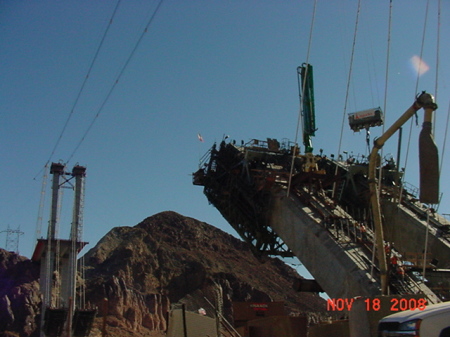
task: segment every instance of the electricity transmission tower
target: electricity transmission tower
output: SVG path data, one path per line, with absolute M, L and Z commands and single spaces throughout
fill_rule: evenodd
M 16 253 L 17 254 L 19 253 L 18 249 L 19 245 L 19 241 L 20 235 L 24 235 L 24 232 L 20 231 L 20 226 L 16 229 L 11 229 L 9 225 L 8 224 L 7 230 L 4 230 L 0 232 L 1 233 L 6 232 L 6 244 L 5 248 L 7 251 L 11 251 Z

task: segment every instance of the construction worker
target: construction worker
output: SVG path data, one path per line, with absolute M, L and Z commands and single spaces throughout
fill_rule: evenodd
M 403 281 L 404 281 L 405 277 L 405 269 L 403 265 L 399 265 L 398 263 L 397 268 L 397 274 L 400 280 Z
M 390 261 L 391 261 L 392 268 L 395 269 L 397 267 L 398 263 L 398 258 L 396 254 L 392 254 Z
M 361 234 L 361 238 L 362 242 L 366 242 L 367 240 L 366 228 L 363 223 L 359 223 L 359 227 Z

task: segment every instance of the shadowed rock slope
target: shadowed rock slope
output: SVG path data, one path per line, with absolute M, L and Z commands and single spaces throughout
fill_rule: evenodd
M 39 266 L 27 258 L 5 250 L 0 249 L 0 336 L 16 336 L 8 331 L 13 332 L 20 333 L 20 336 L 38 336 L 35 332 L 40 315 L 40 290 L 38 281 L 39 275 Z
M 287 314 L 309 313 L 310 317 L 325 312 L 325 301 L 315 294 L 298 293 L 292 289 L 293 280 L 299 276 L 294 270 L 278 259 L 266 258 L 262 261 L 257 259 L 252 253 L 248 245 L 232 236 L 210 225 L 174 212 L 163 212 L 150 217 L 133 227 L 118 227 L 113 229 L 92 249 L 85 256 L 88 284 L 87 299 L 100 307 L 103 298 L 108 298 L 107 326 L 109 330 L 115 328 L 121 330 L 121 335 L 140 333 L 144 335 L 150 331 L 164 331 L 166 327 L 165 314 L 174 303 L 184 303 L 187 309 L 195 311 L 202 307 L 212 315 L 213 311 L 205 298 L 215 305 L 222 303 L 224 316 L 232 318 L 232 301 L 285 301 Z M 99 316 L 103 316 L 104 312 L 100 309 Z

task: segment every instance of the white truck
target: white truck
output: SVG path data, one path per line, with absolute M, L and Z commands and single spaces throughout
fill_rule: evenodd
M 427 306 L 424 310 L 408 310 L 396 313 L 385 317 L 379 321 L 378 330 L 378 337 L 403 337 L 407 336 L 426 337 L 450 337 L 450 301 Z

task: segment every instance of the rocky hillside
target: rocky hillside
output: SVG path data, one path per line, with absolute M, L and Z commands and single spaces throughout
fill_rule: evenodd
M 225 316 L 231 317 L 232 301 L 285 301 L 287 311 L 291 313 L 310 312 L 323 312 L 325 308 L 324 301 L 316 295 L 298 293 L 292 290 L 293 279 L 298 276 L 295 271 L 287 266 L 281 260 L 268 258 L 264 262 L 256 259 L 246 244 L 230 235 L 208 224 L 171 212 L 164 212 L 148 218 L 134 227 L 122 227 L 113 229 L 90 251 L 86 255 L 85 260 L 88 267 L 88 297 L 98 305 L 105 296 L 109 301 L 108 325 L 119 327 L 134 333 L 149 330 L 164 330 L 166 326 L 164 314 L 172 303 L 185 303 L 188 310 L 197 310 L 202 307 L 212 313 L 212 308 L 203 297 L 215 304 L 217 300 L 217 294 L 221 293 Z
M 16 336 L 18 335 L 8 334 L 7 331 L 12 331 L 20 333 L 20 336 L 30 336 L 36 330 L 40 315 L 40 294 L 38 281 L 39 275 L 39 266 L 33 263 L 28 259 L 22 256 L 0 249 L 0 336 Z
M 115 227 L 85 255 L 87 293 L 86 298 L 89 303 L 99 307 L 99 313 L 91 336 L 100 336 L 100 327 L 105 316 L 108 336 L 162 336 L 167 326 L 165 315 L 172 306 L 184 303 L 188 310 L 196 311 L 204 307 L 209 316 L 215 312 L 208 302 L 223 309 L 223 314 L 232 320 L 232 301 L 285 301 L 287 314 L 307 313 L 313 319 L 325 311 L 325 301 L 316 295 L 295 292 L 292 288 L 293 280 L 298 277 L 297 273 L 278 259 L 266 258 L 262 261 L 256 258 L 245 243 L 210 225 L 172 212 L 163 212 L 150 217 L 133 227 Z M 23 327 L 27 320 L 37 316 L 36 280 L 38 276 L 36 267 L 30 261 L 15 257 L 27 266 L 27 280 L 18 276 L 19 262 L 10 262 L 0 277 L 12 278 L 16 288 L 10 286 L 8 291 L 26 293 L 23 299 L 4 294 L 3 287 L 0 298 L 1 310 L 18 306 L 29 306 L 27 318 L 21 318 L 17 315 L 9 315 L 7 329 L 25 334 Z M 104 298 L 109 299 L 106 311 L 102 305 Z

